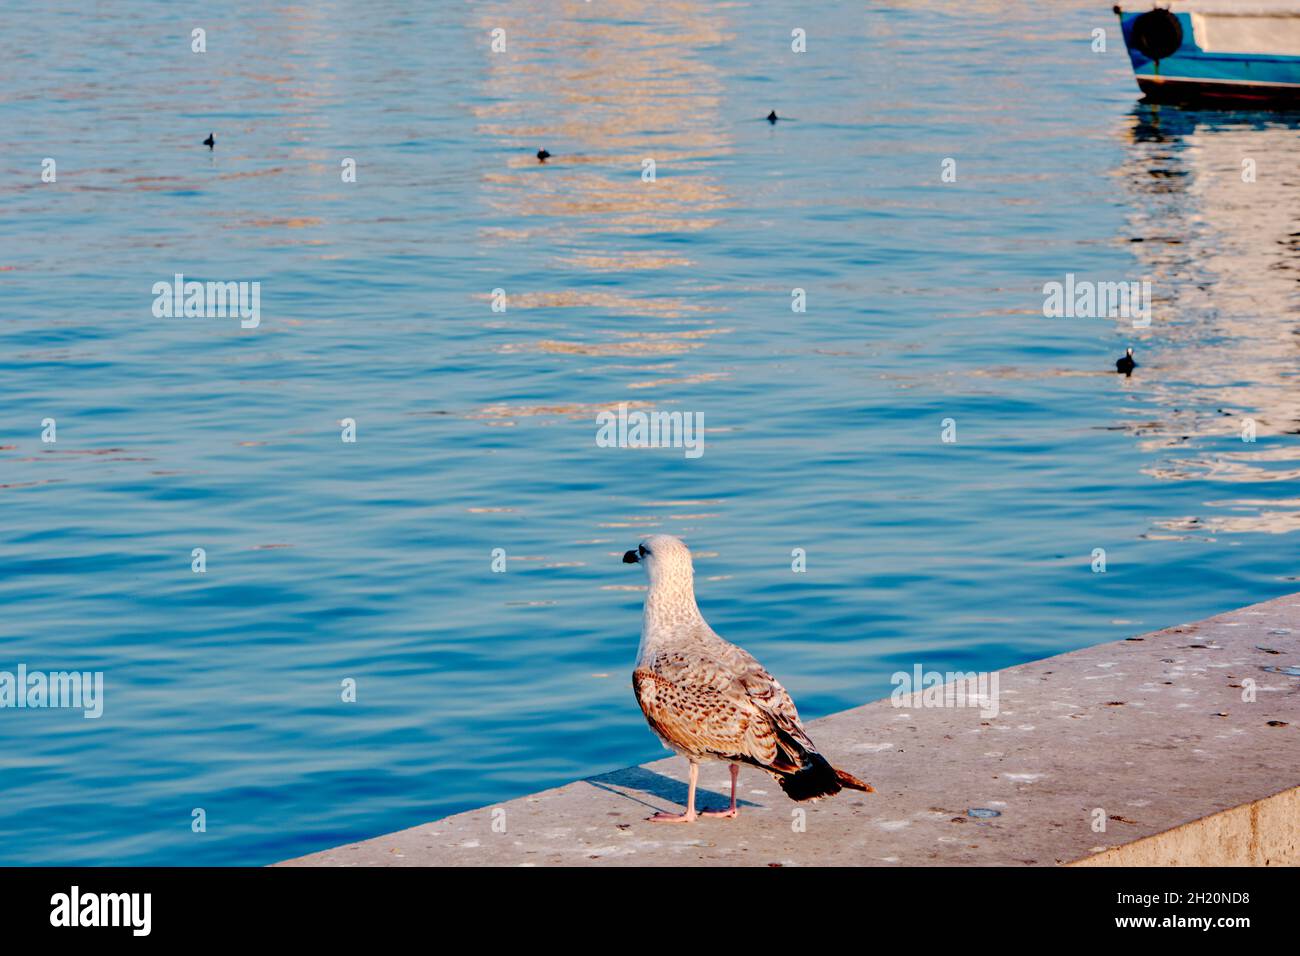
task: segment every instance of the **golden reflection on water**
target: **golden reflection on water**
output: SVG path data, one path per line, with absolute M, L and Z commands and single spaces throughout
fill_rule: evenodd
M 716 220 L 703 215 L 732 205 L 721 182 L 691 166 L 732 151 L 726 124 L 720 122 L 722 79 L 711 58 L 701 52 L 728 39 L 718 8 L 695 2 L 660 3 L 651 8 L 624 0 L 605 0 L 596 16 L 588 4 L 575 3 L 557 18 L 544 9 L 514 4 L 482 4 L 478 22 L 485 35 L 499 28 L 512 40 L 504 53 L 487 52 L 482 93 L 492 103 L 476 108 L 480 134 L 501 141 L 510 151 L 499 168 L 485 173 L 480 181 L 487 203 L 512 215 L 566 219 L 549 225 L 551 235 L 580 245 L 584 236 L 634 231 L 695 231 L 710 228 Z M 639 175 L 649 133 L 656 166 L 666 174 L 644 183 Z M 554 154 L 542 169 L 533 154 L 544 147 Z M 508 241 L 511 237 L 489 232 L 488 241 Z M 680 258 L 665 253 L 665 264 Z
M 1149 369 L 1143 378 L 1157 402 L 1171 409 L 1169 434 L 1221 434 L 1225 426 L 1216 416 L 1253 417 L 1260 435 L 1294 432 L 1300 424 L 1300 391 L 1296 374 L 1300 343 L 1300 192 L 1295 160 L 1297 133 L 1293 127 L 1259 121 L 1232 121 L 1227 114 L 1193 113 L 1139 106 L 1130 121 L 1128 158 L 1120 173 L 1129 195 L 1129 237 L 1143 273 L 1153 284 L 1152 344 L 1173 353 L 1175 360 Z M 1243 159 L 1255 160 L 1258 182 L 1242 182 Z M 1200 408 L 1200 417 L 1185 414 Z
M 594 308 L 606 313 L 619 314 L 630 314 L 662 318 L 677 318 L 687 313 L 717 312 L 720 308 L 692 303 L 682 299 L 649 298 L 632 296 L 601 290 L 581 290 L 567 289 L 553 292 L 524 292 L 511 295 L 509 301 L 512 309 L 567 308 Z M 482 299 L 491 299 L 489 295 L 478 295 Z
M 653 234 L 697 235 L 716 226 L 733 201 L 710 165 L 733 151 L 729 125 L 721 120 L 723 80 L 708 50 L 731 38 L 723 7 L 697 2 L 634 3 L 629 0 L 602 0 L 600 7 L 574 0 L 555 9 L 503 3 L 479 4 L 476 24 L 486 37 L 496 28 L 506 31 L 507 52 L 485 51 L 481 104 L 474 109 L 480 135 L 500 143 L 500 160 L 479 177 L 480 195 L 489 211 L 525 225 L 485 225 L 478 234 L 484 257 L 500 262 L 517 247 L 548 249 L 548 272 L 564 283 L 561 287 L 511 290 L 510 309 L 529 309 L 532 328 L 539 310 L 583 309 L 601 316 L 602 328 L 562 325 L 554 337 L 499 346 L 501 353 L 534 352 L 569 360 L 599 361 L 605 370 L 626 372 L 624 388 L 644 396 L 660 392 L 660 400 L 628 401 L 629 408 L 653 408 L 674 403 L 673 388 L 726 377 L 724 372 L 697 367 L 712 337 L 733 331 L 712 327 L 706 315 L 726 308 L 699 304 L 697 288 L 673 295 L 671 272 L 691 269 L 693 260 L 672 247 L 610 251 L 608 237 Z M 596 412 L 614 408 L 628 396 L 612 394 L 606 402 L 559 407 L 495 406 L 471 414 L 501 426 L 528 417 L 595 418 Z M 617 289 L 610 277 L 664 273 L 654 297 Z M 656 180 L 642 181 L 642 159 L 655 160 Z M 666 330 L 655 324 L 684 321 L 689 328 Z M 692 357 L 692 369 L 678 369 L 675 358 Z M 629 317 L 639 320 L 630 331 L 614 324 Z M 553 155 L 542 165 L 534 154 L 543 147 Z
M 611 334 L 624 340 L 587 343 L 557 340 L 544 340 L 528 343 L 510 343 L 500 347 L 501 352 L 534 351 L 558 354 L 629 357 L 639 355 L 673 355 L 700 348 L 710 336 L 729 333 L 731 329 L 693 329 L 680 332 L 639 333 L 617 332 Z M 662 371 L 674 368 L 673 363 L 639 367 L 647 371 Z
M 1140 367 L 1134 378 L 1134 400 L 1140 417 L 1122 423 L 1155 458 L 1143 472 L 1163 480 L 1204 480 L 1239 483 L 1268 483 L 1300 479 L 1300 446 L 1268 441 L 1300 430 L 1300 174 L 1296 167 L 1297 130 L 1285 115 L 1185 111 L 1140 104 L 1128 118 L 1126 160 L 1118 172 L 1128 199 L 1127 235 L 1142 275 L 1153 283 L 1152 328 L 1134 334 Z M 1298 501 L 1241 500 L 1206 502 L 1206 506 L 1249 513 L 1168 519 L 1156 525 L 1166 530 L 1198 535 L 1231 532 L 1278 532 L 1300 529 Z M 1256 424 L 1257 442 L 1241 441 L 1247 418 Z M 1246 181 L 1253 162 L 1255 182 Z
M 631 252 L 624 253 L 578 254 L 568 257 L 558 257 L 557 261 L 589 272 L 627 272 L 641 270 L 657 270 L 688 267 L 694 264 L 693 260 L 685 257 L 673 255 Z
M 704 372 L 674 378 L 668 377 L 628 383 L 627 388 L 635 390 L 657 388 L 669 385 L 690 384 L 695 384 L 726 379 L 730 377 L 728 373 L 720 372 Z

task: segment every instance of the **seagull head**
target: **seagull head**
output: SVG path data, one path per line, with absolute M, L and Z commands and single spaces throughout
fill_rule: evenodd
M 661 580 L 683 579 L 689 583 L 694 575 L 690 552 L 685 543 L 675 536 L 660 534 L 648 537 L 641 542 L 637 549 L 627 551 L 623 556 L 623 563 L 639 563 L 644 565 L 652 585 Z

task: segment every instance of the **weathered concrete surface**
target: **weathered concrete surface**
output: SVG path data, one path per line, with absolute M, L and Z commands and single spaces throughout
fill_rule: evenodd
M 877 794 L 846 793 L 815 804 L 793 804 L 767 775 L 746 768 L 740 775 L 741 813 L 737 820 L 707 818 L 690 825 L 651 824 L 644 818 L 656 810 L 677 811 L 685 796 L 685 760 L 671 757 L 377 838 L 288 861 L 285 865 L 884 865 L 1223 864 L 1294 865 L 1300 862 L 1300 593 L 1200 621 L 999 671 L 1000 713 L 986 719 L 975 707 L 896 707 L 886 699 L 810 723 L 810 733 L 832 762 L 874 784 Z M 727 770 L 721 763 L 702 766 L 700 807 L 725 806 Z M 997 817 L 968 816 L 970 809 L 998 810 Z M 806 811 L 805 828 L 796 827 L 798 810 Z M 1242 701 L 1254 681 L 1255 702 Z M 1103 816 L 1105 832 L 1093 830 Z
M 1085 858 L 1070 865 L 1083 866 L 1256 866 L 1300 864 L 1300 786 L 1271 797 L 1245 804 Z

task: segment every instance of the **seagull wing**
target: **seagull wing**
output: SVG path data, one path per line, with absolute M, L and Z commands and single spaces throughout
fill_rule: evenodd
M 780 774 L 796 773 L 807 764 L 807 754 L 817 752 L 802 727 L 794 703 L 780 683 L 748 653 L 733 645 L 726 645 L 715 653 L 671 653 L 658 658 L 652 667 L 635 670 L 633 683 L 638 702 L 653 730 L 671 746 L 686 753 L 743 761 Z

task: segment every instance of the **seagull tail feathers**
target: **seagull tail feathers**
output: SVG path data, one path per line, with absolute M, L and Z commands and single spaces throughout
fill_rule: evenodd
M 842 770 L 836 769 L 835 772 L 841 787 L 869 793 L 875 792 L 875 789 L 869 784 Z
M 807 755 L 808 764 L 796 772 L 782 775 L 779 779 L 780 786 L 793 801 L 805 801 L 833 795 L 845 788 L 874 793 L 874 788 L 845 771 L 835 769 L 823 756 L 811 751 Z

